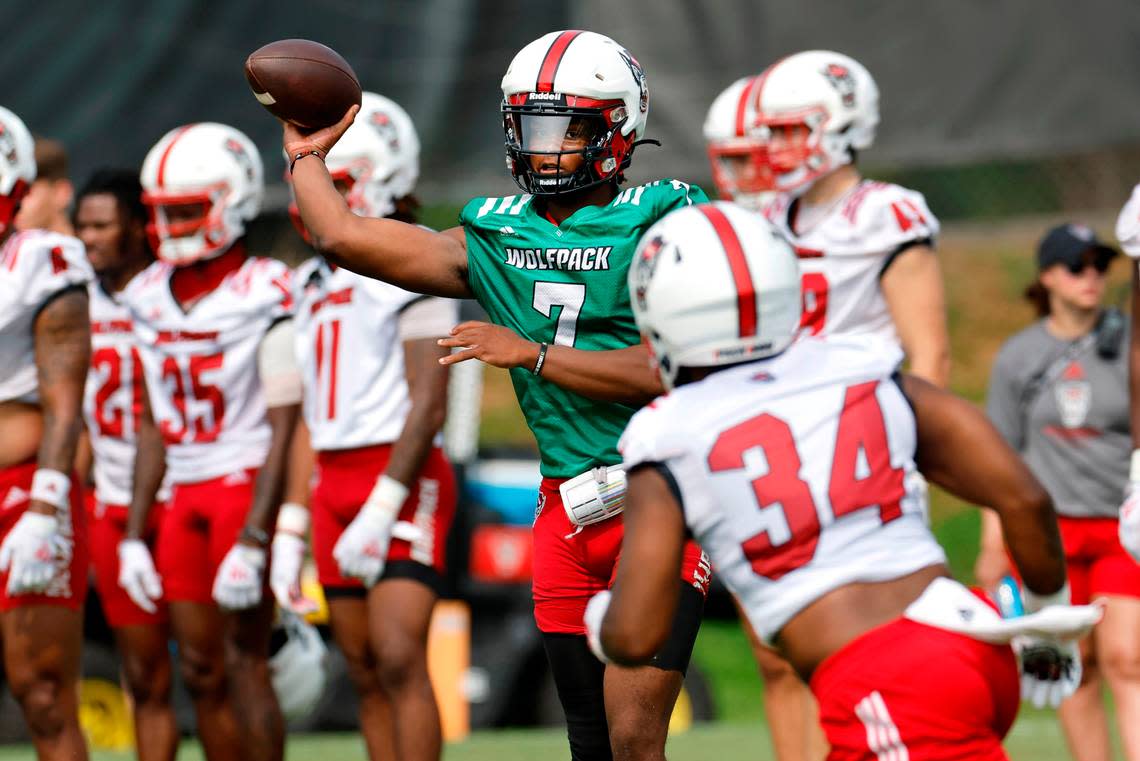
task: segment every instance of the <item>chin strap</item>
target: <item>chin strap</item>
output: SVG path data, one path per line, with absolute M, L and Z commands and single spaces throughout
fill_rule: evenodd
M 636 147 L 645 144 L 653 145 L 657 147 L 661 147 L 662 143 L 658 140 L 654 139 L 642 139 L 634 142 L 630 147 L 630 155 L 633 151 Z

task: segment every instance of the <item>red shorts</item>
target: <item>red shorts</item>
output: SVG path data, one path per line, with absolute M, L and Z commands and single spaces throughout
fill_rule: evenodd
M 1065 553 L 1073 604 L 1087 604 L 1091 598 L 1100 595 L 1117 595 L 1140 598 L 1140 566 L 1121 546 L 1118 535 L 1118 520 L 1114 518 L 1073 518 L 1058 516 L 1058 523 Z
M 69 519 L 72 537 L 72 554 L 69 562 L 60 561 L 58 572 L 47 590 L 41 594 L 18 595 L 10 598 L 7 593 L 8 573 L 0 573 L 0 612 L 11 610 L 15 608 L 42 605 L 61 606 L 76 610 L 82 609 L 86 596 L 89 546 L 83 504 L 82 488 L 78 479 L 73 476 L 71 481 Z M 33 460 L 0 469 L 0 541 L 1 543 L 30 504 L 30 492 L 37 463 Z
M 91 546 L 91 559 L 96 589 L 107 621 L 111 627 L 158 625 L 166 621 L 168 615 L 163 600 L 158 601 L 156 613 L 149 613 L 134 603 L 118 583 L 119 565 L 117 550 L 119 544 L 126 534 L 128 507 L 124 505 L 111 505 L 102 503 L 93 498 L 93 492 L 87 501 Z M 144 539 L 153 556 L 156 548 L 157 539 L 166 505 L 162 503 L 156 503 L 151 510 Z
M 246 469 L 226 476 L 195 483 L 173 485 L 169 503 L 157 538 L 155 563 L 162 580 L 164 597 L 167 602 L 190 602 L 213 605 L 212 588 L 218 567 L 239 536 L 252 502 L 257 469 Z
M 342 533 L 352 521 L 371 492 L 379 476 L 386 470 L 391 451 L 391 443 L 346 450 L 320 451 L 317 456 L 317 479 L 311 499 L 312 542 L 313 556 L 321 586 L 336 589 L 364 589 L 359 580 L 342 576 L 333 555 L 333 550 Z M 432 447 L 416 481 L 399 513 L 398 520 L 412 523 L 421 529 L 421 537 L 414 543 L 395 538 L 391 540 L 382 578 L 409 577 L 423 581 L 439 591 L 445 566 L 447 537 L 455 515 L 457 492 L 453 468 L 439 447 Z
M 565 479 L 543 478 L 540 485 L 538 506 L 533 531 L 533 592 L 536 622 L 541 632 L 554 633 L 585 634 L 583 617 L 587 603 L 593 595 L 611 587 L 615 580 L 624 532 L 624 524 L 619 516 L 584 527 L 571 524 L 563 506 L 559 486 Z M 710 562 L 695 542 L 689 541 L 684 550 L 680 578 L 707 595 L 711 574 Z
M 994 761 L 1008 759 L 1000 743 L 1016 718 L 1019 702 L 1019 674 L 1014 655 L 1010 647 L 993 645 L 906 619 L 899 619 L 863 634 L 827 658 L 813 674 L 810 685 L 819 703 L 820 720 L 831 747 L 828 761 Z

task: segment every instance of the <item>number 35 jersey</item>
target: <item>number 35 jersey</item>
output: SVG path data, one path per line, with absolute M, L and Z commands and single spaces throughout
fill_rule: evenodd
M 595 351 L 625 348 L 640 342 L 628 294 L 627 271 L 640 236 L 660 218 L 676 208 L 709 201 L 701 189 L 672 179 L 622 190 L 614 200 L 606 205 L 582 207 L 557 227 L 535 209 L 531 195 L 472 199 L 461 212 L 460 221 L 466 232 L 469 285 L 490 319 L 531 341 Z M 522 367 L 509 371 L 520 407 L 537 441 L 544 477 L 571 478 L 595 466 L 620 462 L 616 441 L 636 408 L 627 405 L 593 400 L 559 387 Z
M 800 340 L 778 357 L 717 372 L 700 382 L 682 386 L 635 415 L 620 442 L 626 469 L 656 463 L 667 469 L 676 485 L 690 532 L 712 560 L 713 568 L 741 602 L 755 630 L 768 642 L 798 612 L 830 591 L 851 583 L 891 580 L 946 559 L 925 525 L 914 460 L 916 433 L 913 411 L 893 377 L 902 352 L 872 335 Z
M 131 281 L 124 293 L 124 301 L 130 309 L 153 415 L 166 444 L 167 480 L 173 484 L 197 482 L 264 465 L 271 436 L 258 369 L 258 350 L 265 333 L 277 321 L 292 314 L 290 270 L 280 261 L 250 257 L 185 312 L 171 293 L 172 266 L 158 261 Z
M 939 231 L 939 223 L 928 208 L 922 194 L 893 184 L 865 180 L 859 184 L 820 221 L 797 236 L 792 223 L 795 209 L 790 196 L 778 196 L 763 212 L 794 244 L 802 271 L 804 310 L 801 324 L 813 335 L 872 333 L 897 342 L 897 333 L 880 286 L 880 278 L 897 255 L 912 245 L 932 244 Z

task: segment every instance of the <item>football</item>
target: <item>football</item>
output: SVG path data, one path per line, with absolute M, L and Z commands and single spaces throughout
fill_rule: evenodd
M 337 123 L 352 104 L 361 104 L 361 86 L 350 65 L 337 52 L 322 44 L 304 39 L 286 39 L 269 43 L 250 54 L 245 63 L 245 76 L 257 100 L 276 116 L 304 129 L 317 129 Z

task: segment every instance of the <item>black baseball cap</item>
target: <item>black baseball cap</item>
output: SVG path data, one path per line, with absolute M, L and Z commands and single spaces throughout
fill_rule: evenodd
M 1119 251 L 1099 240 L 1088 226 L 1075 223 L 1067 223 L 1052 228 L 1039 243 L 1037 254 L 1038 270 L 1044 270 L 1055 264 L 1064 264 L 1068 266 L 1078 266 L 1086 251 L 1092 250 L 1106 261 L 1118 255 Z

